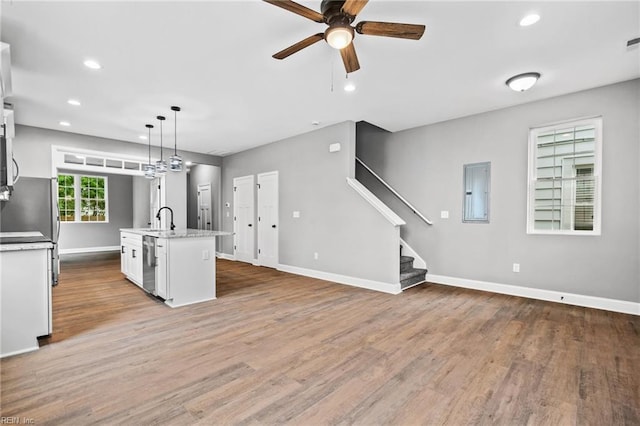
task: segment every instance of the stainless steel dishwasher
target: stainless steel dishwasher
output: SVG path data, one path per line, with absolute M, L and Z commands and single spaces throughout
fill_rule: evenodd
M 156 286 L 156 248 L 157 238 L 152 236 L 144 235 L 143 238 L 143 289 L 148 292 L 154 295 L 157 295 Z

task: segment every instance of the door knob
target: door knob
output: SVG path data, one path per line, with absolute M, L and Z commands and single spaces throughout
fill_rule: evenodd
M 273 226 L 272 224 L 272 228 L 276 228 L 276 227 L 275 223 Z
M 249 227 L 252 227 L 252 224 L 248 224 Z

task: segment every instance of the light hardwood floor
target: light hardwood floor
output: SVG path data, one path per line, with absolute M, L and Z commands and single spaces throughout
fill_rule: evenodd
M 423 285 L 393 296 L 224 260 L 218 260 L 218 300 L 172 310 L 144 293 L 121 276 L 117 256 L 64 261 L 59 286 L 54 289 L 54 332 L 39 351 L 1 360 L 1 415 L 31 418 L 38 424 L 288 424 L 305 425 L 328 424 L 452 424 L 576 424 L 583 425 L 640 424 L 640 317 L 436 285 Z

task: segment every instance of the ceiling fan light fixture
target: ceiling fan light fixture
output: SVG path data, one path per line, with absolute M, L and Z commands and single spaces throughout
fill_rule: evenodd
M 347 24 L 348 25 L 337 25 L 329 27 L 325 32 L 325 39 L 330 46 L 334 48 L 339 50 L 344 48 L 348 46 L 353 40 L 354 34 L 353 28 Z
M 534 86 L 539 78 L 540 78 L 541 74 L 536 72 L 529 72 L 514 76 L 508 79 L 505 84 L 515 91 L 522 92 L 527 90 Z

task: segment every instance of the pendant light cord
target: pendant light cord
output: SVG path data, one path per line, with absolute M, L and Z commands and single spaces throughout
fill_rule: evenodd
M 174 110 L 174 155 L 177 155 L 177 110 Z
M 154 126 L 150 124 L 146 124 L 145 127 L 147 127 L 148 131 L 148 164 L 151 165 L 151 130 L 153 127 Z
M 160 120 L 160 138 L 161 142 L 160 149 L 161 156 L 160 161 L 164 160 L 163 159 L 163 141 L 162 124 L 162 120 Z

